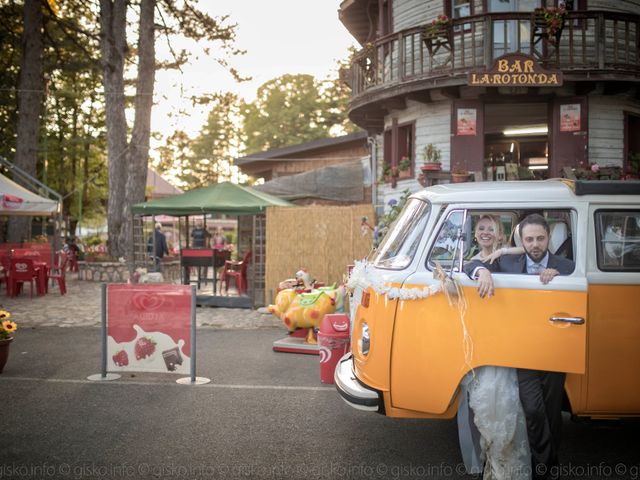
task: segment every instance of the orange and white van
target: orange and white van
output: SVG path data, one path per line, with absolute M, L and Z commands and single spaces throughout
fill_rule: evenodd
M 640 182 L 590 182 L 551 180 L 531 182 L 493 182 L 437 185 L 412 195 L 378 249 L 356 267 L 349 283 L 354 287 L 351 309 L 352 331 L 351 352 L 341 359 L 335 371 L 336 386 L 343 399 L 355 408 L 379 412 L 391 417 L 450 418 L 456 414 L 460 381 L 472 368 L 488 365 L 566 372 L 566 409 L 575 415 L 606 418 L 640 415 L 640 262 Z M 550 224 L 550 252 L 571 258 L 576 265 L 572 275 L 557 277 L 544 286 L 536 275 L 494 274 L 495 296 L 481 299 L 474 283 L 462 270 L 465 261 L 474 255 L 473 222 L 484 213 L 500 217 L 507 244 L 518 245 L 517 222 L 531 212 L 542 213 Z M 443 272 L 457 284 L 461 295 L 452 303 L 437 272 Z

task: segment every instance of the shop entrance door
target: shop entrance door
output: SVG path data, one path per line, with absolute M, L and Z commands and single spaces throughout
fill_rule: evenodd
M 537 101 L 514 101 L 485 104 L 484 131 L 484 178 L 488 181 L 545 179 L 549 177 L 548 125 L 549 103 Z

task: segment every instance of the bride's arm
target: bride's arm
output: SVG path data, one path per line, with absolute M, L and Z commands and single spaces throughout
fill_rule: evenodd
M 509 255 L 516 255 L 524 253 L 524 247 L 503 247 L 498 249 L 489 255 L 482 259 L 483 262 L 488 262 L 492 264 L 495 260 L 506 254 Z

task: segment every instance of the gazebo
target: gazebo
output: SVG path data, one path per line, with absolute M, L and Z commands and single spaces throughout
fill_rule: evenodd
M 228 297 L 217 295 L 198 295 L 197 302 L 201 305 L 219 306 L 250 307 L 264 303 L 264 293 L 266 218 L 266 208 L 274 206 L 295 206 L 289 202 L 252 188 L 228 182 L 222 182 L 210 186 L 192 190 L 181 195 L 153 200 L 131 206 L 134 237 L 134 257 L 133 268 L 146 264 L 146 237 L 143 226 L 143 217 L 159 215 L 169 215 L 185 219 L 184 224 L 184 241 L 181 234 L 178 239 L 180 249 L 189 248 L 189 217 L 202 215 L 205 219 L 207 214 L 222 214 L 239 217 L 238 228 L 238 251 L 252 251 L 249 297 Z M 152 224 L 156 222 L 153 217 Z
M 0 173 L 0 216 L 15 216 L 52 217 L 54 229 L 51 239 L 51 245 L 27 242 L 19 243 L 6 243 L 0 244 L 0 253 L 4 254 L 15 248 L 30 248 L 39 251 L 48 258 L 47 263 L 52 266 L 54 259 L 54 254 L 60 245 L 59 231 L 61 200 L 61 196 L 0 156 L 0 163 L 11 170 L 15 176 L 25 181 L 34 189 L 38 188 L 55 197 L 58 201 L 41 196 L 15 182 Z

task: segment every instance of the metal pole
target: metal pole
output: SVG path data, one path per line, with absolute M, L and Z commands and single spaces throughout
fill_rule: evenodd
M 367 138 L 370 151 L 370 166 L 372 197 L 372 204 L 377 215 L 378 192 L 377 185 L 377 144 L 375 136 L 371 136 Z
M 101 354 L 101 373 L 88 376 L 87 379 L 93 381 L 105 381 L 114 380 L 120 378 L 120 374 L 111 373 L 107 373 L 107 284 L 102 282 L 101 287 L 101 345 L 102 349 Z
M 156 262 L 156 243 L 155 226 L 156 224 L 155 215 L 152 215 L 152 249 L 151 256 L 152 260 L 153 270 L 155 272 L 157 271 Z
M 101 341 L 102 345 L 101 360 L 101 375 L 103 379 L 107 377 L 107 284 L 102 282 L 101 287 Z
M 191 284 L 191 351 L 191 383 L 196 383 L 196 286 Z

